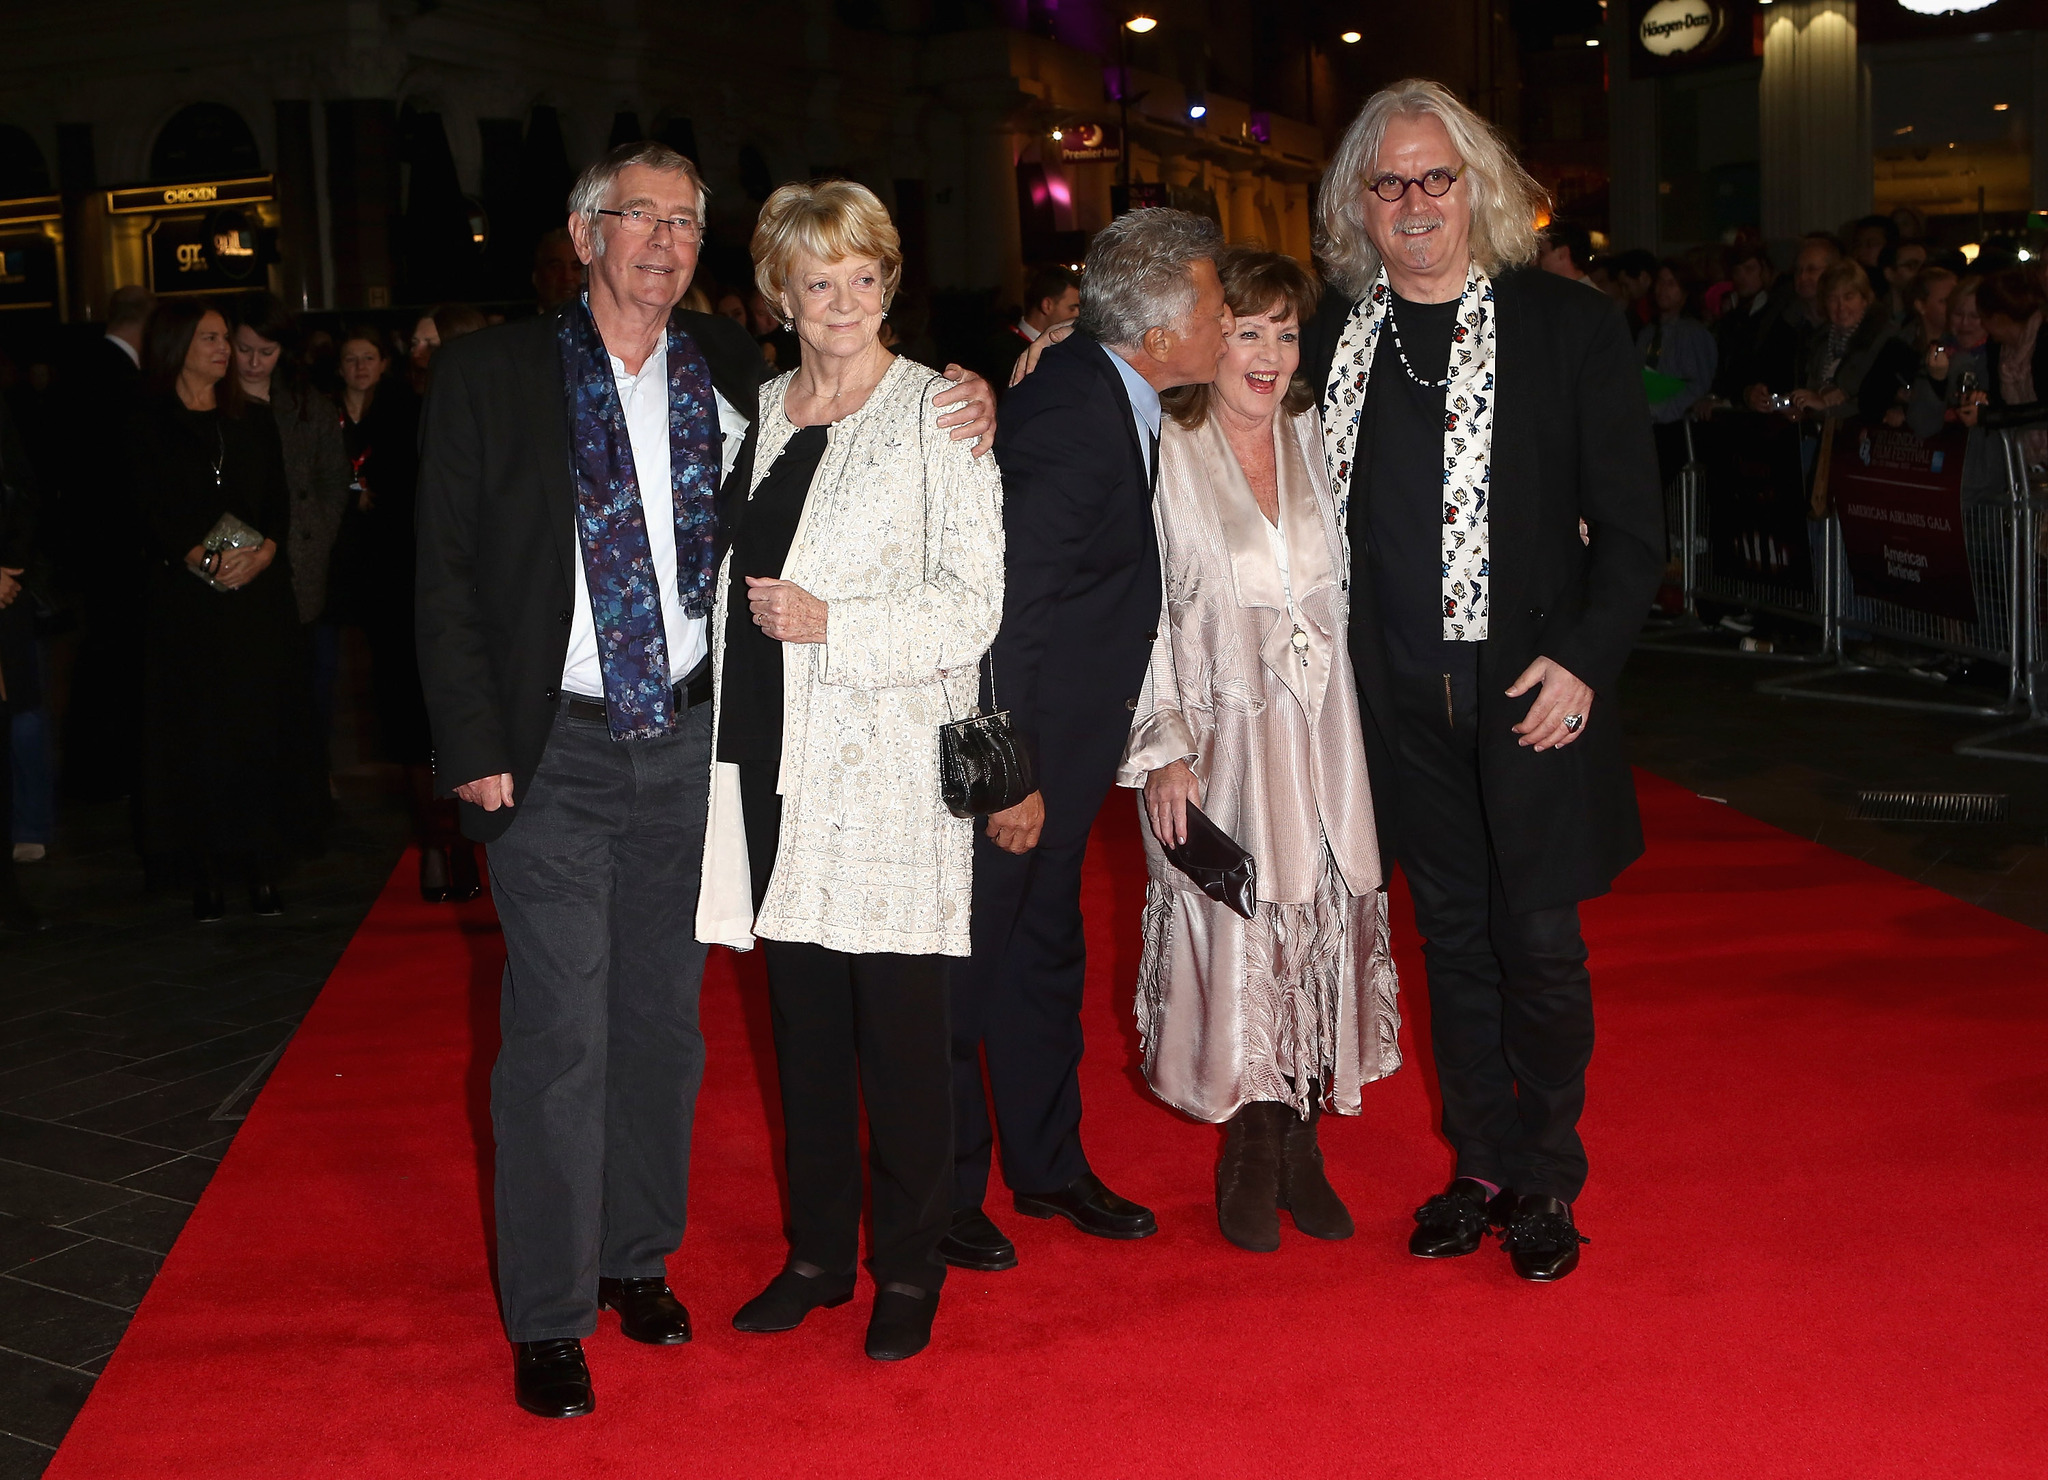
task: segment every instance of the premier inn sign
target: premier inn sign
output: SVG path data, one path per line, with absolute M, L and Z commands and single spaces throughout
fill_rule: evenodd
M 1638 25 L 1638 40 L 1646 52 L 1658 58 L 1676 57 L 1697 51 L 1714 41 L 1721 26 L 1720 7 L 1701 0 L 1659 0 L 1643 13 Z

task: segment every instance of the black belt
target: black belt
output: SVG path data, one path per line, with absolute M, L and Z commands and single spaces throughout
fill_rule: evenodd
M 673 712 L 680 714 L 710 702 L 714 696 L 710 661 L 707 655 L 689 675 L 674 684 L 671 691 Z M 609 716 L 603 700 L 565 693 L 562 700 L 567 714 L 573 719 L 607 723 Z

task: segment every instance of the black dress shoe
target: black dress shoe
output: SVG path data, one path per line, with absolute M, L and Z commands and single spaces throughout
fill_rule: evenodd
M 762 1293 L 741 1307 L 731 1321 L 737 1331 L 760 1334 L 779 1333 L 797 1328 L 813 1309 L 841 1307 L 851 1299 L 856 1280 L 853 1271 L 840 1276 L 830 1276 L 821 1268 L 793 1259 L 784 1270 L 777 1274 Z
M 423 902 L 434 904 L 446 902 L 450 898 L 449 879 L 449 855 L 446 849 L 426 847 L 421 849 L 418 870 L 419 891 Z
M 1109 1239 L 1134 1240 L 1151 1236 L 1159 1230 L 1153 1212 L 1110 1191 L 1094 1173 L 1086 1172 L 1062 1189 L 1045 1193 L 1013 1195 L 1017 1212 L 1040 1219 L 1063 1217 L 1084 1233 Z
M 225 910 L 223 890 L 218 886 L 201 885 L 194 888 L 192 908 L 194 920 L 205 923 L 217 922 L 224 918 Z
M 609 1279 L 601 1277 L 598 1282 L 598 1302 L 600 1309 L 616 1310 L 620 1315 L 622 1333 L 631 1339 L 647 1344 L 672 1345 L 687 1343 L 692 1339 L 688 1311 L 674 1296 L 662 1278 Z
M 878 1290 L 865 1340 L 866 1354 L 873 1359 L 883 1361 L 905 1360 L 928 1347 L 940 1292 L 900 1283 L 883 1283 Z
M 251 885 L 249 895 L 252 911 L 259 916 L 276 917 L 284 914 L 276 886 L 269 881 L 260 881 Z
M 1509 1253 L 1512 1267 L 1517 1276 L 1533 1282 L 1552 1282 L 1564 1278 L 1579 1265 L 1581 1245 L 1590 1241 L 1575 1228 L 1569 1203 L 1552 1196 L 1529 1195 L 1517 1200 L 1501 1241 Z
M 520 1408 L 545 1418 L 566 1418 L 590 1414 L 595 1408 L 589 1372 L 579 1339 L 566 1339 L 515 1343 L 515 1395 Z
M 1000 1272 L 1016 1268 L 1019 1262 L 1014 1245 L 979 1207 L 957 1210 L 953 1215 L 951 1227 L 938 1246 L 938 1252 L 948 1265 L 984 1272 Z
M 1436 1259 L 1460 1257 L 1478 1250 L 1490 1226 L 1503 1225 L 1515 1203 L 1514 1193 L 1505 1189 L 1490 1198 L 1485 1185 L 1472 1178 L 1455 1178 L 1445 1192 L 1430 1197 L 1413 1215 L 1418 1226 L 1408 1241 L 1411 1253 L 1419 1257 Z

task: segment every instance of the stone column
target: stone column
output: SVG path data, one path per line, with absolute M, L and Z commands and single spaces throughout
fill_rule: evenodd
M 1240 170 L 1229 174 L 1228 239 L 1235 244 L 1258 239 L 1269 249 L 1278 249 L 1278 243 L 1264 240 L 1267 236 L 1259 206 L 1260 177 L 1251 170 Z
M 1762 229 L 1767 239 L 1783 241 L 1815 229 L 1831 230 L 1871 209 L 1873 169 L 1869 122 L 1867 74 L 1858 60 L 1854 0 L 1780 0 L 1766 12 L 1763 65 L 1758 89 L 1762 164 Z
M 1618 251 L 1641 247 L 1657 252 L 1660 240 L 1657 82 L 1653 79 L 1628 76 L 1632 37 L 1625 18 L 1628 7 L 1617 4 L 1611 10 L 1623 19 L 1608 25 L 1602 33 L 1610 71 L 1609 105 L 1610 183 L 1609 237 L 1611 249 Z

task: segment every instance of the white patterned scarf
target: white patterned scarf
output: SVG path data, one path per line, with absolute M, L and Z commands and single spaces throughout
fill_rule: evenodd
M 1454 325 L 1445 404 L 1442 567 L 1443 639 L 1450 641 L 1482 641 L 1487 637 L 1490 578 L 1488 537 L 1491 445 L 1496 354 L 1494 292 L 1489 278 L 1474 264 L 1470 267 Z M 1327 458 L 1349 562 L 1348 505 L 1363 408 L 1381 330 L 1389 314 L 1392 294 L 1384 267 L 1369 292 L 1353 306 L 1339 342 L 1324 395 L 1323 422 Z

